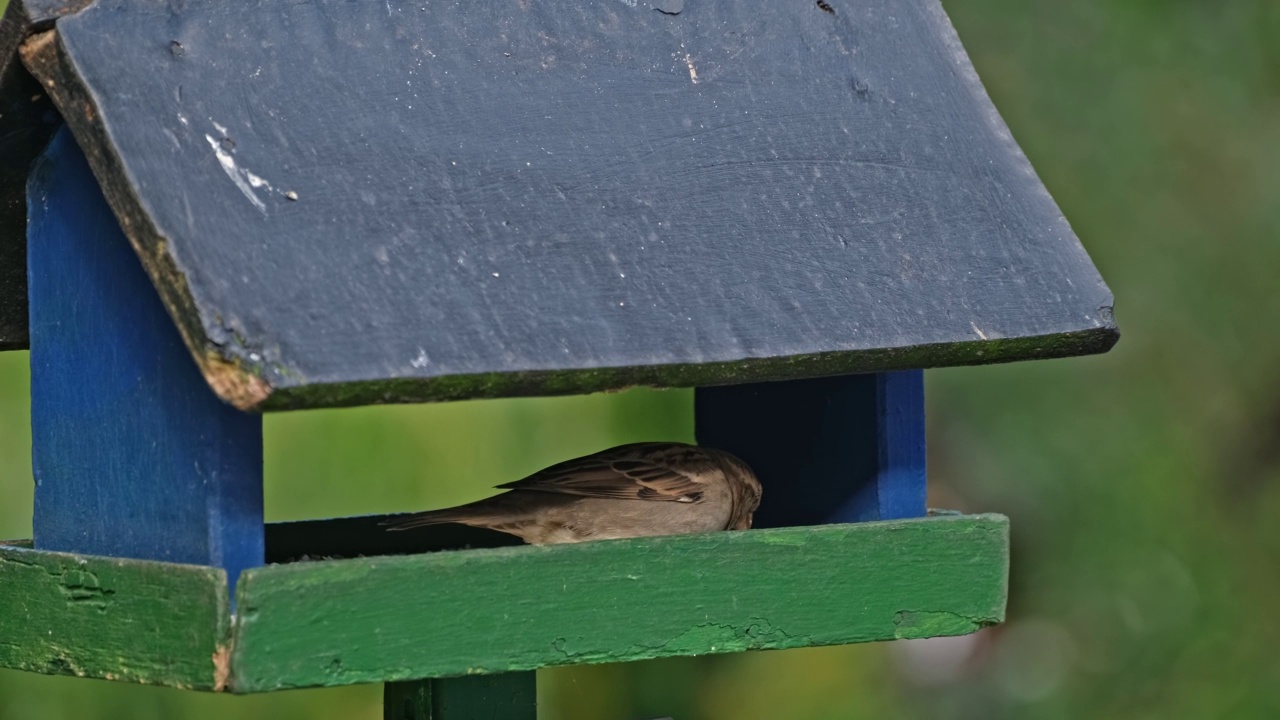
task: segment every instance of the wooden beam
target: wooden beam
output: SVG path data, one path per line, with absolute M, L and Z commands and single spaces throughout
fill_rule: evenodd
M 236 626 L 231 632 L 225 580 L 221 570 L 147 561 L 71 555 L 10 547 L 0 551 L 0 667 L 246 693 L 288 688 L 507 673 L 551 666 L 963 634 L 1003 620 L 1007 589 L 1008 520 L 998 515 L 949 516 L 907 520 L 607 541 L 550 547 L 525 546 L 275 565 L 248 570 L 240 583 Z
M 0 545 L 0 667 L 203 690 L 225 688 L 229 618 L 226 573 L 213 568 L 123 559 L 77 556 Z
M 65 129 L 58 133 L 33 171 L 28 190 L 33 471 L 36 479 L 34 541 L 41 549 L 225 567 L 233 582 L 243 569 L 263 563 L 262 466 L 261 417 L 242 413 L 220 402 L 206 384 L 120 228 L 76 142 Z
M 883 520 L 923 516 L 926 510 L 926 483 L 925 410 L 923 370 L 876 373 L 873 394 L 875 424 L 873 430 L 877 445 L 875 477 L 861 485 L 851 504 L 842 509 L 840 520 Z
M 528 546 L 274 565 L 245 571 L 238 590 L 238 619 L 233 642 L 231 688 L 239 692 L 531 670 L 545 666 L 628 661 L 663 657 L 811 646 L 966 633 L 1002 620 L 1007 585 L 1008 523 L 1002 516 L 977 515 L 608 541 L 545 547 Z

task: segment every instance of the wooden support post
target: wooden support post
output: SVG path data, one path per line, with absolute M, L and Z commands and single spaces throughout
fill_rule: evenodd
M 208 565 L 225 568 L 233 584 L 242 569 L 263 563 L 262 466 L 261 417 L 240 412 L 220 402 L 205 382 L 117 222 L 73 137 L 63 128 L 34 168 L 29 184 L 28 264 L 29 268 L 33 468 L 36 480 L 34 542 L 41 549 Z
M 387 683 L 384 688 L 384 720 L 536 720 L 536 673 L 531 671 L 491 675 L 478 675 L 432 680 Z
M 696 433 L 700 443 L 734 452 L 754 467 L 765 487 L 764 500 L 755 518 L 758 528 L 917 517 L 925 514 L 925 463 L 923 373 L 919 370 L 854 376 L 704 388 L 696 390 Z

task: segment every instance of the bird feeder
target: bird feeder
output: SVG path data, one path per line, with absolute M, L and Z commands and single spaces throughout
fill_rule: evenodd
M 387 682 L 388 717 L 532 716 L 538 667 L 963 634 L 1003 620 L 1007 585 L 1007 519 L 926 512 L 923 368 L 1102 353 L 1117 340 L 1110 292 L 991 104 L 937 0 L 602 0 L 229 2 L 225 0 L 11 0 L 0 29 L 0 344 L 30 348 L 35 539 L 0 546 L 0 667 L 235 693 Z M 593 392 L 637 386 L 694 388 L 698 441 L 736 453 L 754 467 L 766 490 L 754 530 L 529 548 L 476 530 L 386 534 L 373 517 L 263 524 L 261 413 L 301 408 Z M 306 554 L 350 559 L 292 562 Z

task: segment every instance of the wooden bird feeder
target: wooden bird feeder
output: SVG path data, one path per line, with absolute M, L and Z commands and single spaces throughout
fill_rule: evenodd
M 926 514 L 922 368 L 1101 353 L 1117 340 L 1110 292 L 991 104 L 937 0 L 601 0 L 475 1 L 10 0 L 0 32 L 0 344 L 30 349 L 35 496 L 34 539 L 0 546 L 0 667 L 237 693 L 370 682 L 388 682 L 388 717 L 453 717 L 533 717 L 533 670 L 547 666 L 965 634 L 1004 618 L 1009 524 L 999 515 Z M 385 534 L 371 517 L 263 525 L 261 412 L 299 408 L 591 392 L 632 386 L 695 387 L 698 441 L 736 453 L 755 467 L 767 491 L 753 531 L 530 547 L 472 530 Z M 353 559 L 290 562 L 305 554 Z

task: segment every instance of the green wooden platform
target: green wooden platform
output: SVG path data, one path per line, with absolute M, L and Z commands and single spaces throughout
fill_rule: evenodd
M 44 552 L 13 545 L 0 547 L 0 667 L 237 693 L 503 672 L 552 666 L 963 634 L 1004 619 L 1009 548 L 1008 519 L 998 515 L 943 515 L 921 519 L 624 540 L 549 547 L 509 547 L 268 565 L 242 574 L 232 616 L 223 571 L 203 567 Z

